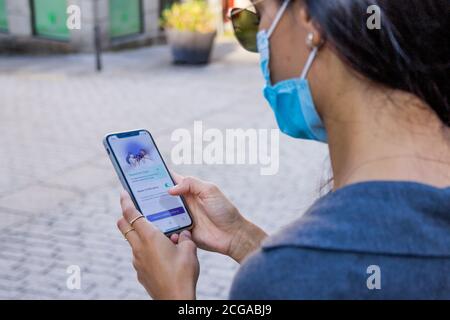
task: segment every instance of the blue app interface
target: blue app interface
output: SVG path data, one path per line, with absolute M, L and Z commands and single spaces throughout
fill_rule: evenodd
M 136 135 L 121 137 L 114 135 L 109 137 L 109 144 L 121 168 L 131 190 L 140 208 L 143 215 L 163 232 L 168 232 L 185 227 L 191 224 L 191 220 L 180 197 L 168 195 L 167 190 L 174 185 L 164 164 L 149 134 L 145 131 L 141 131 Z

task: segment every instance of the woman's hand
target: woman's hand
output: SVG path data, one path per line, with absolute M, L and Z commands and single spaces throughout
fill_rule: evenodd
M 259 247 L 262 240 L 267 236 L 264 231 L 244 218 L 237 209 L 226 197 L 216 185 L 191 177 L 183 177 L 177 174 L 172 173 L 177 185 L 168 191 L 172 195 L 182 195 L 186 201 L 194 220 L 194 227 L 192 231 L 193 240 L 200 248 L 228 255 L 238 262 L 241 262 L 247 255 L 255 250 Z M 178 240 L 178 235 L 174 234 L 171 239 L 175 244 Z
M 196 244 L 191 239 L 190 231 L 183 231 L 179 237 L 176 245 L 170 240 L 159 230 L 144 218 L 139 218 L 133 222 L 133 220 L 142 215 L 137 211 L 128 193 L 123 192 L 121 196 L 121 205 L 123 213 L 123 217 L 117 223 L 118 227 L 123 234 L 127 233 L 126 237 L 132 248 L 134 258 L 133 264 L 137 272 L 138 280 L 145 288 L 150 295 L 155 299 L 195 299 L 195 289 L 199 274 L 199 265 L 196 253 Z M 132 222 L 134 230 L 130 232 L 131 227 L 130 222 Z

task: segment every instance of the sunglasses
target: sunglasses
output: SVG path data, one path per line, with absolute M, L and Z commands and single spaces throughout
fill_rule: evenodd
M 230 20 L 231 20 L 235 36 L 242 47 L 246 50 L 254 53 L 258 52 L 257 45 L 257 34 L 259 29 L 260 19 L 259 15 L 255 12 L 252 11 L 247 8 L 245 9 L 237 8 L 233 8 L 230 13 Z

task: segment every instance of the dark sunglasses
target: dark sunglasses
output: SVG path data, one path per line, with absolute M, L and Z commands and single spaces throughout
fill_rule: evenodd
M 232 23 L 234 31 L 235 36 L 242 47 L 247 50 L 251 52 L 258 52 L 257 45 L 257 34 L 259 29 L 260 19 L 257 13 L 251 11 L 247 9 L 233 8 L 230 13 L 230 19 Z

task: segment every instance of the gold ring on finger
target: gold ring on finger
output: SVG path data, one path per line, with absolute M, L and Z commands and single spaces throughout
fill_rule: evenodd
M 127 234 L 133 231 L 135 231 L 135 228 L 132 227 L 126 231 L 123 235 L 126 241 L 127 240 L 128 242 L 127 235 Z
M 139 216 L 138 216 L 132 219 L 129 223 L 132 227 L 134 223 L 138 220 L 145 217 L 143 216 L 145 215 L 141 215 Z

